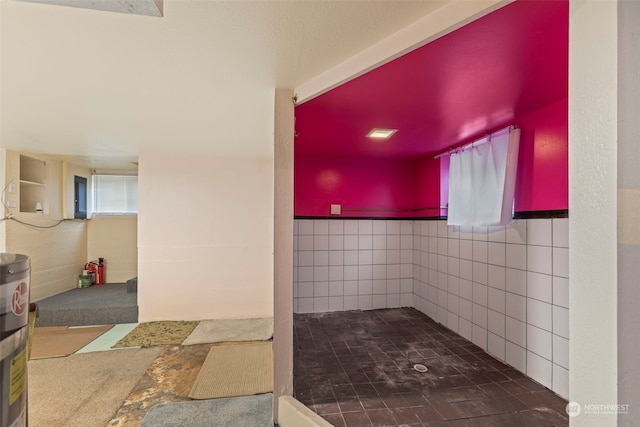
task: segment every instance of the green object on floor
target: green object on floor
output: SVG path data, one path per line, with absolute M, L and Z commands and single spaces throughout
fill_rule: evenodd
M 79 278 L 78 287 L 81 288 L 88 288 L 90 285 L 91 287 L 92 276 L 90 275 L 80 275 Z

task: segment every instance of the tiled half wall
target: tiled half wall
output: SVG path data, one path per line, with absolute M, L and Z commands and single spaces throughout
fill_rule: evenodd
M 568 397 L 569 328 L 568 218 L 515 220 L 507 227 L 451 227 L 443 220 L 385 220 L 297 219 L 294 224 L 294 311 L 298 313 L 399 307 L 408 306 L 414 307 L 564 397 Z
M 302 313 L 360 309 L 364 310 L 408 306 L 413 306 L 414 297 L 413 268 L 413 221 L 375 220 L 295 220 L 294 228 L 294 312 Z

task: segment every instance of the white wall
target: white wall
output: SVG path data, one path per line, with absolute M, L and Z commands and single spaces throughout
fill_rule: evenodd
M 6 221 L 6 252 L 26 254 L 31 257 L 31 300 L 35 301 L 76 287 L 78 277 L 86 261 L 86 221 L 69 221 L 59 222 L 63 219 L 62 200 L 63 170 L 61 161 L 44 156 L 28 155 L 46 162 L 45 197 L 43 204 L 46 212 L 41 214 L 19 212 L 18 208 L 9 209 L 16 219 L 38 227 L 31 227 L 12 220 Z M 19 152 L 6 151 L 6 182 L 19 182 Z M 7 194 L 7 199 L 14 200 L 19 207 L 19 186 L 16 194 Z
M 64 222 L 53 229 L 39 229 L 26 226 L 10 220 L 7 224 L 7 252 L 25 254 L 31 257 L 31 300 L 36 301 L 75 288 L 86 259 L 86 229 L 85 222 Z M 29 223 L 47 226 L 52 224 L 51 220 L 28 218 Z
M 293 242 L 293 175 L 294 161 L 293 157 L 294 129 L 294 106 L 292 102 L 293 92 L 289 90 L 279 89 L 275 92 L 274 143 L 274 309 L 274 334 L 273 338 L 274 376 L 274 422 L 278 422 L 278 402 L 280 396 L 291 396 L 293 392 Z
M 246 318 L 273 315 L 273 288 L 274 169 L 273 158 L 261 158 L 169 155 L 141 153 L 139 159 L 138 268 L 139 321 L 168 320 L 188 320 L 226 318 Z
M 0 221 L 0 252 L 6 252 L 6 221 Z M 4 173 L 0 173 L 0 188 L 3 192 L 1 196 L 4 202 L 4 192 L 5 188 L 6 178 Z M 6 166 L 6 150 L 0 147 L 0 165 Z M 5 211 L 3 205 L 2 210 L 1 218 L 5 218 Z
M 570 286 L 570 400 L 582 405 L 593 404 L 617 404 L 617 231 L 616 227 L 617 155 L 617 59 L 618 46 L 617 2 L 572 0 L 570 4 L 569 95 L 569 189 L 570 227 L 569 240 L 572 250 L 570 260 L 571 281 Z M 601 414 L 582 414 L 572 418 L 572 426 L 594 426 L 616 425 L 616 413 Z
M 86 262 L 101 256 L 107 259 L 107 282 L 123 282 L 137 274 L 137 242 L 136 217 L 104 217 L 90 221 L 74 220 L 57 223 L 64 218 L 72 219 L 74 210 L 74 175 L 86 177 L 90 186 L 91 174 L 89 169 L 81 167 L 43 155 L 28 154 L 28 156 L 46 161 L 46 188 L 45 213 L 41 214 L 20 212 L 18 208 L 12 208 L 8 211 L 18 220 L 44 228 L 32 227 L 11 220 L 0 222 L 0 250 L 25 254 L 31 256 L 31 299 L 35 301 L 77 287 L 77 277 Z M 6 183 L 12 182 L 16 184 L 17 193 L 6 192 L 4 200 L 15 202 L 19 207 L 20 196 L 18 183 L 20 176 L 20 152 L 1 150 L 0 163 L 7 166 L 1 178 Z
M 640 335 L 637 330 L 640 323 L 640 311 L 637 306 L 640 296 L 640 288 L 637 281 L 640 276 L 640 175 L 637 169 L 640 159 L 640 123 L 637 119 L 637 115 L 640 110 L 640 82 L 637 71 L 640 66 L 640 29 L 637 24 L 640 20 L 640 2 L 620 2 L 618 11 L 620 36 L 619 57 L 619 81 L 618 94 L 619 100 L 618 123 L 619 127 L 618 154 L 618 371 L 618 402 L 622 404 L 631 404 L 634 408 L 627 414 L 620 414 L 618 421 L 619 426 L 629 427 L 637 424 L 640 396 L 640 366 L 637 362 L 640 351 Z
M 123 283 L 137 275 L 137 216 L 133 215 L 121 216 L 108 216 L 95 216 L 87 222 L 87 252 L 88 260 L 96 260 L 101 257 L 105 259 L 105 277 L 106 283 Z

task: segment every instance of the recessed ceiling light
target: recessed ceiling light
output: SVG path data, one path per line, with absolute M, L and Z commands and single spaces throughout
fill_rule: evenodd
M 395 133 L 397 132 L 397 129 L 389 129 L 373 128 L 367 135 L 368 138 L 382 139 L 386 139 L 390 137 Z

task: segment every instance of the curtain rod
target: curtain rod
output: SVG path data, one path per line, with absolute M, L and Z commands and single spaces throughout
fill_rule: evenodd
M 434 159 L 437 159 L 441 157 L 451 155 L 452 153 L 464 151 L 475 146 L 480 145 L 487 142 L 491 140 L 492 137 L 502 135 L 502 134 L 511 132 L 511 131 L 520 128 L 516 125 L 511 125 L 509 126 L 498 130 L 472 142 L 463 145 L 459 147 L 453 148 L 446 151 L 435 156 L 434 155 Z

